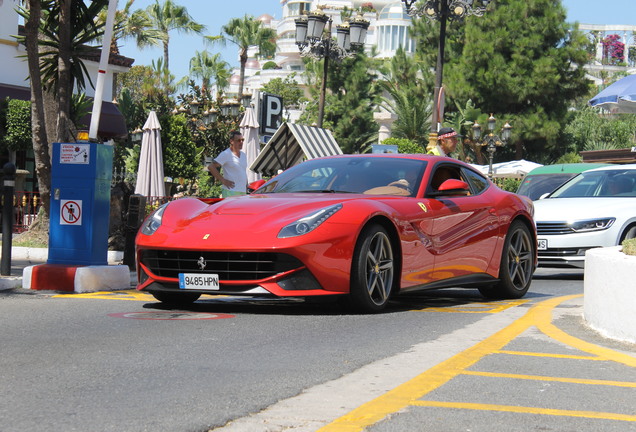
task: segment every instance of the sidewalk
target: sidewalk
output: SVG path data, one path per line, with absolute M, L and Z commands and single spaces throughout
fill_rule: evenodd
M 23 270 L 27 267 L 46 263 L 48 256 L 48 249 L 39 248 L 13 247 L 11 257 L 11 274 L 6 276 L 0 276 L 0 291 L 22 287 Z M 119 251 L 108 251 L 108 264 L 120 264 L 123 259 L 123 252 Z M 131 271 L 131 286 L 136 283 L 136 276 L 134 271 Z

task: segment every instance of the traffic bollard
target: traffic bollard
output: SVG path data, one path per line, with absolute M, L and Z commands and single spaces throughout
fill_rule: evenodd
M 8 162 L 4 165 L 3 190 L 2 223 L 2 256 L 0 260 L 0 275 L 7 276 L 11 274 L 11 258 L 13 227 L 13 203 L 15 184 L 15 178 L 16 168 L 13 163 Z

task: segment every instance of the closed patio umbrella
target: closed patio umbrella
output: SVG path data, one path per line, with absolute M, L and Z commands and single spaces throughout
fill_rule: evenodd
M 240 129 L 242 134 L 245 139 L 243 149 L 247 157 L 247 165 L 249 168 L 257 157 L 260 151 L 259 126 L 254 109 L 248 106 L 245 111 L 243 118 L 240 123 Z M 248 168 L 247 174 L 248 180 L 248 184 L 261 179 L 261 175 L 253 171 Z
M 135 190 L 135 194 L 143 195 L 147 197 L 161 197 L 165 196 L 164 174 L 161 137 L 160 132 L 161 128 L 155 111 L 150 111 L 148 118 L 143 127 L 143 133 L 137 179 Z

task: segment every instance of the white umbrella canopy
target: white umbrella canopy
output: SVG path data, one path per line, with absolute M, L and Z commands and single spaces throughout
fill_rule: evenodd
M 636 113 L 636 73 L 625 77 L 615 82 L 607 87 L 587 102 L 594 107 L 601 107 L 615 113 Z
M 260 142 L 258 130 L 259 128 L 259 124 L 256 118 L 255 110 L 251 107 L 247 107 L 245 111 L 243 118 L 240 123 L 240 130 L 245 140 L 243 150 L 247 157 L 247 166 L 250 167 L 259 154 L 260 148 Z M 248 168 L 247 174 L 248 180 L 248 184 L 261 179 L 260 174 L 253 171 Z
M 141 195 L 148 197 L 161 197 L 165 195 L 164 174 L 161 137 L 160 133 L 161 127 L 155 111 L 150 111 L 148 118 L 143 127 L 143 133 L 135 193 Z
M 492 165 L 493 169 L 493 177 L 498 178 L 516 178 L 523 177 L 535 168 L 542 166 L 543 165 L 529 161 L 523 160 L 515 160 L 507 162 L 496 163 Z M 487 175 L 489 171 L 489 165 L 472 165 L 482 173 Z

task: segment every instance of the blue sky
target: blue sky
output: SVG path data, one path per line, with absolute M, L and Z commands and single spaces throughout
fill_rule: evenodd
M 280 20 L 282 14 L 282 9 L 278 0 L 173 0 L 178 4 L 185 6 L 192 17 L 198 22 L 207 26 L 208 35 L 218 35 L 222 28 L 231 18 L 238 17 L 248 14 L 257 17 L 263 14 L 267 13 Z M 581 23 L 598 24 L 636 25 L 636 0 L 561 0 L 567 11 L 569 22 L 577 21 Z M 194 56 L 195 51 L 203 51 L 205 47 L 200 36 L 183 35 L 173 32 L 171 36 L 170 47 L 170 67 L 172 72 L 178 80 L 187 74 L 190 59 Z M 162 56 L 161 48 L 146 49 L 142 51 L 137 50 L 133 41 L 128 40 L 119 48 L 123 55 L 134 58 L 136 65 L 149 65 L 151 61 Z M 221 52 L 223 59 L 233 66 L 238 66 L 238 52 L 236 46 L 229 44 L 224 48 L 220 46 L 208 47 L 209 52 Z M 136 0 L 132 9 L 145 8 L 155 0 Z M 122 5 L 124 0 L 119 1 Z

